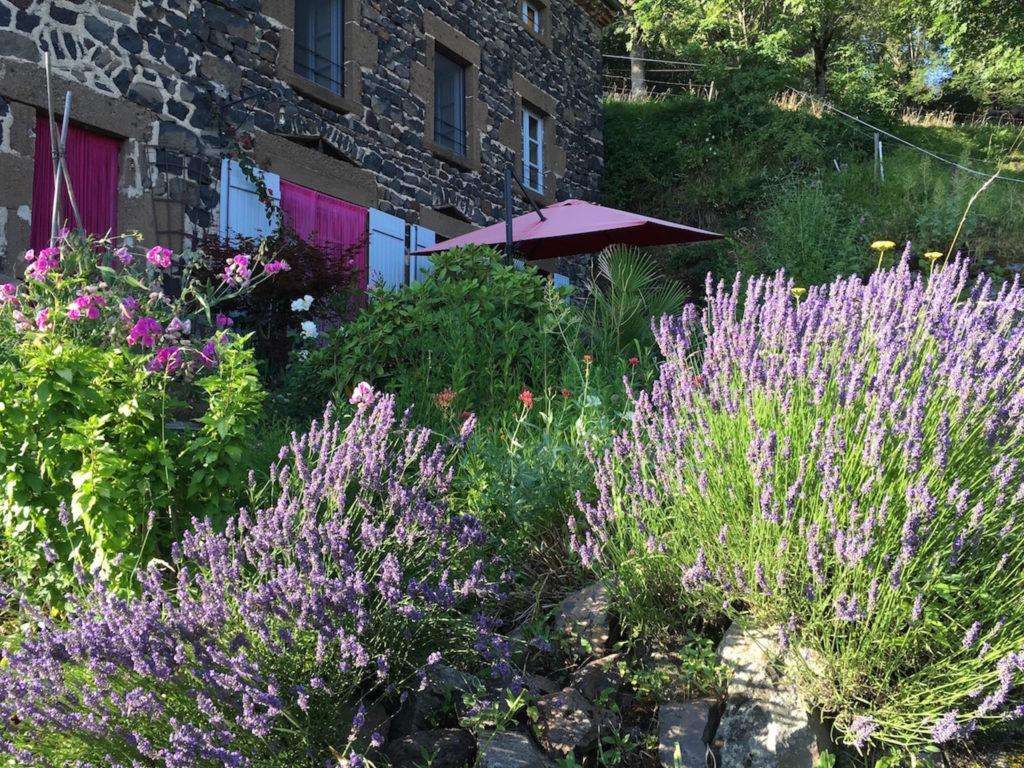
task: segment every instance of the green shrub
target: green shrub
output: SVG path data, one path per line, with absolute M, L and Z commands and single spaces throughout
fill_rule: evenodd
M 264 396 L 247 340 L 228 332 L 229 318 L 212 318 L 212 306 L 262 280 L 261 259 L 233 256 L 221 285 L 200 285 L 190 276 L 202 257 L 195 255 L 179 257 L 181 291 L 170 297 L 159 287 L 176 260 L 169 250 L 155 246 L 144 256 L 108 240 L 79 240 L 72 235 L 55 247 L 29 253 L 25 283 L 0 287 L 0 518 L 5 577 L 60 596 L 74 562 L 119 582 L 193 516 L 220 520 L 246 490 L 245 457 Z M 286 268 L 278 261 L 265 274 Z
M 504 265 L 496 251 L 484 248 L 468 248 L 434 255 L 434 272 L 422 282 L 394 291 L 374 290 L 365 309 L 355 319 L 330 333 L 323 347 L 313 352 L 293 373 L 295 390 L 308 400 L 312 391 L 322 399 L 346 397 L 356 383 L 364 380 L 397 395 L 401 405 L 415 405 L 419 419 L 448 422 L 464 411 L 480 412 L 510 406 L 524 387 L 540 390 L 560 384 L 546 379 L 552 370 L 558 370 L 565 346 L 560 334 L 569 317 L 566 289 L 555 289 L 531 268 L 519 269 Z

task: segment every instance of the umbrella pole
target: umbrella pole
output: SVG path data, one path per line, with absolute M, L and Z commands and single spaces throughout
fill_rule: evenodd
M 504 194 L 505 202 L 506 247 L 505 250 L 505 265 L 511 265 L 513 261 L 513 252 L 514 246 L 513 242 L 512 201 L 512 177 L 513 173 L 511 165 L 506 165 L 505 172 Z

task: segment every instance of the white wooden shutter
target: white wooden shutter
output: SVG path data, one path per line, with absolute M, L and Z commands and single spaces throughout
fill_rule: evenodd
M 409 246 L 410 252 L 435 245 L 437 241 L 435 232 L 419 225 L 409 225 Z M 432 270 L 433 266 L 429 256 L 423 255 L 419 256 L 413 255 L 411 259 L 410 282 L 421 282 Z
M 259 199 L 256 186 L 242 171 L 241 167 L 236 161 L 225 158 L 222 160 L 221 175 L 219 235 L 225 240 L 238 237 L 255 238 L 265 237 L 274 231 L 276 223 L 268 214 L 267 208 Z M 280 177 L 276 174 L 257 170 L 272 197 L 276 202 L 280 203 Z
M 372 208 L 369 211 L 369 283 L 373 286 L 381 286 L 393 289 L 401 288 L 406 282 L 405 256 L 405 223 L 402 219 Z

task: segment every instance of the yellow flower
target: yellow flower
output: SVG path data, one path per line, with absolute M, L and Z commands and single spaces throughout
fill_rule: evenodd
M 874 241 L 870 246 L 871 249 L 882 252 L 888 251 L 893 249 L 897 246 L 893 241 L 883 240 Z
M 936 251 L 929 251 L 924 254 L 924 257 L 930 261 L 933 262 L 943 257 L 943 253 Z
M 800 287 L 793 287 L 791 290 L 791 294 L 798 299 L 806 293 L 806 288 Z

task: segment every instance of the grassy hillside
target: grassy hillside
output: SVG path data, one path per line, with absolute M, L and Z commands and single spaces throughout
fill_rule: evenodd
M 970 198 L 986 180 L 889 141 L 885 142 L 885 181 L 875 177 L 871 132 L 836 116 L 784 103 L 753 80 L 737 74 L 714 101 L 681 95 L 644 102 L 609 101 L 605 106 L 606 168 L 603 196 L 608 204 L 714 229 L 727 235 L 727 241 L 709 246 L 664 251 L 670 270 L 691 282 L 699 282 L 709 268 L 720 274 L 787 267 L 804 283 L 824 282 L 838 273 L 863 270 L 871 263 L 867 245 L 875 239 L 912 240 L 916 250 L 947 250 Z M 1005 272 L 1024 262 L 1024 185 L 998 180 L 975 202 L 957 245 L 990 270 Z M 993 172 L 1001 163 L 1004 171 L 1023 178 L 1021 150 L 1010 151 L 1020 132 L 1020 126 L 923 127 L 875 114 L 870 121 L 913 143 L 976 169 Z

